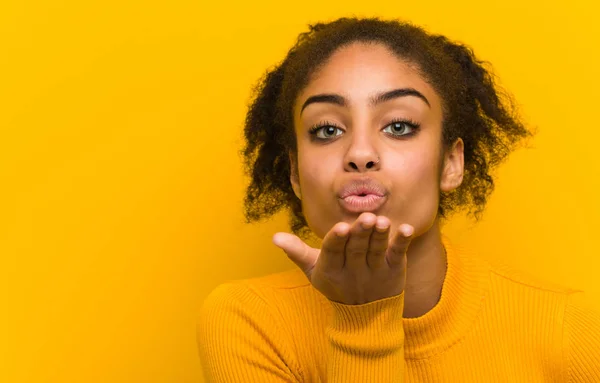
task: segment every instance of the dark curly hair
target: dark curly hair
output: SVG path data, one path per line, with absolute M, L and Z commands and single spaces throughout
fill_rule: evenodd
M 248 223 L 275 215 L 282 207 L 290 207 L 290 227 L 295 234 L 305 235 L 310 232 L 302 212 L 301 202 L 294 194 L 290 181 L 290 161 L 288 153 L 296 153 L 296 140 L 293 122 L 293 106 L 297 96 L 310 80 L 310 76 L 318 70 L 335 51 L 354 42 L 382 43 L 403 60 L 415 66 L 423 78 L 439 93 L 443 105 L 442 143 L 445 150 L 459 137 L 464 141 L 464 174 L 462 184 L 450 194 L 441 192 L 438 213 L 441 218 L 446 218 L 460 207 L 467 207 L 469 213 L 479 220 L 488 198 L 494 188 L 494 180 L 490 174 L 493 168 L 500 164 L 521 140 L 535 135 L 524 126 L 518 116 L 513 99 L 496 85 L 488 63 L 478 60 L 471 49 L 465 45 L 453 42 L 444 36 L 429 34 L 422 28 L 407 22 L 374 18 L 341 18 L 331 22 L 309 25 L 309 31 L 301 34 L 282 62 L 264 75 L 256 86 L 245 121 L 245 146 L 242 151 L 246 173 L 250 178 L 245 197 L 245 216 Z

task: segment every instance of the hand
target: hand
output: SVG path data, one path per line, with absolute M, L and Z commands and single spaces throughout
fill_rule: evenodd
M 312 285 L 331 301 L 352 305 L 362 304 L 398 295 L 404 290 L 406 278 L 406 252 L 415 229 L 409 224 L 400 225 L 393 239 L 389 241 L 390 229 L 390 220 L 386 217 L 363 212 L 352 225 L 344 222 L 337 223 L 325 236 L 320 250 L 309 246 L 296 236 L 288 233 L 276 233 L 273 238 L 273 242 L 284 251 L 293 262 L 305 273 Z

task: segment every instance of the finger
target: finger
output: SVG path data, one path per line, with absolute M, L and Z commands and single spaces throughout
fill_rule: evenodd
M 385 253 L 388 247 L 390 228 L 390 222 L 388 218 L 383 216 L 379 216 L 376 221 L 373 232 L 370 238 L 369 247 L 367 254 L 367 263 L 370 268 L 376 269 L 386 264 Z
M 391 242 L 386 253 L 386 259 L 388 264 L 391 268 L 406 267 L 406 252 L 414 233 L 414 228 L 408 224 L 402 224 L 399 228 Z
M 288 256 L 305 274 L 309 275 L 317 260 L 318 259 L 319 251 L 309 246 L 296 236 L 292 234 L 281 232 L 283 233 L 276 233 L 273 237 L 273 243 L 284 251 Z
M 350 232 L 345 251 L 345 267 L 359 267 L 366 266 L 366 254 L 369 246 L 369 242 L 373 229 L 377 217 L 372 213 L 365 212 L 361 214 L 351 227 Z
M 344 222 L 340 222 L 335 225 L 332 228 L 325 236 L 322 242 L 321 252 L 319 256 L 319 261 L 318 261 L 324 270 L 340 270 L 344 265 L 344 259 L 345 249 L 349 235 L 350 225 Z

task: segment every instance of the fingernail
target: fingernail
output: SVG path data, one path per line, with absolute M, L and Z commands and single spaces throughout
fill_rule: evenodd
M 374 226 L 376 222 L 372 222 L 366 221 L 368 222 L 361 222 L 361 227 L 364 229 L 370 229 Z
M 361 223 L 361 228 L 365 230 L 367 230 L 373 228 L 374 225 L 371 223 Z
M 284 241 L 283 236 L 279 235 L 278 234 L 280 233 L 275 233 L 272 238 L 272 242 L 277 246 L 280 247 L 282 246 Z
M 341 231 L 339 230 L 335 232 L 338 237 L 343 237 L 347 236 L 347 231 L 345 230 Z
M 348 234 L 349 230 L 349 228 L 345 225 L 337 228 L 336 227 L 335 234 L 339 237 L 344 237 Z
M 384 223 L 381 225 L 377 224 L 376 227 L 377 230 L 381 231 L 385 231 L 389 228 L 389 224 L 385 223 Z
M 413 228 L 409 226 L 404 226 L 402 230 L 403 235 L 407 238 L 411 236 L 413 233 Z

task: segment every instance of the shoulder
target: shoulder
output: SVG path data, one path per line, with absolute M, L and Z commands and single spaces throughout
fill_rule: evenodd
M 511 285 L 516 288 L 521 288 L 521 289 L 565 296 L 580 291 L 565 284 L 560 283 L 544 279 L 537 276 L 532 273 L 522 269 L 519 269 L 499 261 L 489 261 L 489 267 L 491 274 L 491 278 L 495 280 L 496 283 Z
M 577 291 L 568 295 L 567 303 L 565 308 L 563 340 L 570 381 L 600 381 L 600 309 L 598 304 L 592 301 L 586 293 L 581 291 Z
M 311 285 L 305 275 L 299 269 L 295 269 L 258 277 L 226 281 L 215 287 L 208 295 L 204 301 L 203 306 L 218 304 L 220 302 L 230 302 L 243 301 L 248 302 L 257 299 L 267 300 L 274 295 L 279 293 L 283 293 L 287 290 L 301 289 L 308 289 Z
M 198 348 L 205 373 L 208 377 L 223 379 L 218 381 L 238 381 L 240 375 L 253 373 L 259 381 L 272 381 L 274 376 L 285 376 L 287 381 L 303 381 L 302 372 L 295 348 L 294 333 L 288 330 L 289 323 L 283 318 L 295 316 L 286 313 L 293 304 L 285 303 L 289 300 L 289 292 L 300 292 L 305 296 L 308 292 L 308 281 L 299 270 L 282 272 L 261 277 L 239 280 L 232 280 L 222 283 L 212 290 L 203 301 L 196 319 L 196 332 Z
M 281 302 L 286 300 L 292 291 L 302 295 L 310 294 L 312 286 L 304 274 L 299 269 L 295 269 L 258 277 L 226 281 L 215 287 L 205 298 L 200 309 L 200 319 L 213 318 L 234 312 L 238 313 L 243 312 L 259 314 L 262 319 L 269 315 L 268 311 L 275 311 Z
M 303 272 L 297 268 L 289 270 L 264 276 L 251 278 L 237 281 L 240 283 L 255 287 L 261 289 L 265 288 L 268 289 L 290 289 L 306 287 L 311 284 Z
M 529 272 L 509 266 L 499 262 L 490 262 L 491 282 L 494 291 L 507 297 L 500 301 L 508 303 L 507 299 L 511 301 L 511 305 L 516 302 L 523 307 L 527 307 L 528 315 L 538 318 L 539 323 L 544 323 L 543 327 L 550 328 L 554 326 L 557 331 L 557 345 L 559 352 L 558 357 L 564 364 L 557 359 L 557 365 L 563 365 L 570 382 L 593 382 L 600 381 L 600 306 L 585 292 L 567 285 L 546 280 L 538 277 Z
M 593 301 L 587 293 L 583 291 L 575 291 L 567 295 L 567 302 L 565 306 L 565 315 L 564 319 L 566 329 L 572 338 L 579 331 L 587 337 L 594 337 L 599 349 L 600 350 L 600 306 L 597 302 Z

